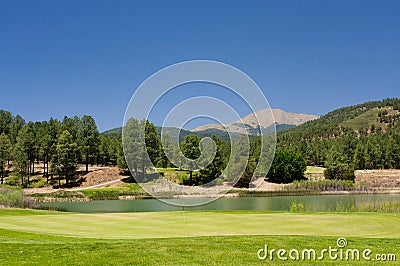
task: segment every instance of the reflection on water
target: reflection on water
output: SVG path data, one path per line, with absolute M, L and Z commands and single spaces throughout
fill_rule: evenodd
M 355 207 L 359 209 L 366 205 L 371 206 L 378 206 L 384 203 L 391 202 L 400 203 L 400 194 L 363 194 L 361 195 L 328 195 L 306 196 L 290 196 L 268 197 L 252 197 L 230 198 L 222 198 L 207 204 L 194 207 L 185 207 L 185 210 L 261 210 L 284 211 L 289 211 L 290 207 L 293 202 L 300 202 L 304 204 L 306 211 L 331 211 L 338 210 L 338 205 L 343 210 L 349 210 Z M 143 199 L 141 200 L 111 200 L 83 202 L 60 202 L 42 203 L 42 205 L 55 208 L 65 209 L 66 211 L 87 213 L 96 212 L 136 212 L 175 211 L 182 210 L 182 207 L 172 206 L 155 199 Z M 202 199 L 185 199 L 185 203 L 190 203 L 194 204 Z M 177 198 L 176 203 L 183 202 Z

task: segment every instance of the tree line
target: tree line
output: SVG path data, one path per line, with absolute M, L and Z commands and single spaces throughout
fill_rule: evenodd
M 174 145 L 172 139 L 168 134 L 164 135 L 164 146 L 162 145 L 161 137 L 153 124 L 146 120 L 129 119 L 124 128 L 124 138 L 119 134 L 100 134 L 94 119 L 88 115 L 81 117 L 65 117 L 61 120 L 51 118 L 47 121 L 27 122 L 19 115 L 14 116 L 8 111 L 0 110 L 0 169 L 1 185 L 11 169 L 20 177 L 20 184 L 27 187 L 31 176 L 39 173 L 35 167 L 39 164 L 43 165 L 41 173 L 47 182 L 57 180 L 60 186 L 62 178 L 67 186 L 81 172 L 88 172 L 89 165 L 118 166 L 122 169 L 127 169 L 128 165 L 125 156 L 128 160 L 130 168 L 137 179 L 146 181 L 146 173 L 149 166 L 154 166 L 163 168 L 179 166 L 184 170 L 189 172 L 189 178 L 180 181 L 186 185 L 202 185 L 213 181 L 220 182 L 239 179 L 237 186 L 248 186 L 259 159 L 259 151 L 260 140 L 256 138 L 250 139 L 250 149 L 247 155 L 244 148 L 248 145 L 244 137 L 233 141 L 232 145 L 214 135 L 210 138 L 215 144 L 214 158 L 207 167 L 200 167 L 201 171 L 195 171 L 199 166 L 192 163 L 203 153 L 212 152 L 206 148 L 208 142 L 201 142 L 201 137 L 193 134 L 185 135 L 178 142 L 178 146 Z M 223 172 L 226 168 L 231 156 L 231 146 L 235 155 L 228 170 L 222 177 Z M 168 158 L 167 153 L 171 154 L 176 159 L 175 164 Z M 182 156 L 193 160 L 188 163 L 182 163 Z M 85 165 L 84 170 L 78 171 L 78 165 Z M 243 172 L 242 176 L 237 176 L 238 172 Z M 145 144 L 139 140 L 142 136 Z M 122 147 L 125 146 L 125 155 Z M 292 179 L 286 177 L 287 181 Z M 205 162 L 197 162 L 201 164 Z

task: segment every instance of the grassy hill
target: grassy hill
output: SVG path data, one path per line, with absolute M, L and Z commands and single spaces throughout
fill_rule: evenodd
M 299 140 L 326 139 L 338 137 L 356 133 L 358 136 L 363 134 L 368 135 L 380 131 L 384 132 L 398 128 L 400 125 L 400 99 L 396 98 L 392 99 L 385 99 L 381 101 L 372 101 L 352 106 L 342 108 L 332 111 L 321 117 L 315 120 L 310 121 L 284 132 L 279 135 L 283 138 L 289 136 L 293 139 Z
M 115 136 L 119 138 L 121 137 L 122 133 L 122 127 L 117 127 L 119 128 L 116 128 L 102 132 L 102 134 L 106 135 Z

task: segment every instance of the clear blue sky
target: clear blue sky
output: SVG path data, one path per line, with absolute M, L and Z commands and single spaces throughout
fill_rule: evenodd
M 173 63 L 196 59 L 208 59 L 228 63 L 244 71 L 260 85 L 268 99 L 271 107 L 293 112 L 322 114 L 340 107 L 388 97 L 400 97 L 400 1 L 394 1 L 97 1 L 12 1 L 0 1 L 0 108 L 22 115 L 26 120 L 47 120 L 51 117 L 57 117 L 90 114 L 95 118 L 101 131 L 121 125 L 126 105 L 135 89 L 151 74 Z

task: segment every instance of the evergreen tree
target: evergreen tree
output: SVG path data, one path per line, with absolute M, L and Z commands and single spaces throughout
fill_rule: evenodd
M 12 122 L 9 136 L 10 138 L 10 140 L 13 145 L 15 144 L 17 140 L 16 141 L 19 132 L 23 127 L 26 123 L 24 119 L 19 115 L 17 115 L 13 118 Z
M 17 153 L 17 157 L 13 156 L 15 161 L 21 160 L 18 163 L 21 171 L 24 166 L 26 157 L 28 160 L 28 173 L 27 178 L 28 176 L 27 184 L 29 184 L 29 175 L 34 173 L 34 165 L 37 148 L 36 135 L 34 131 L 34 123 L 30 122 L 22 128 L 19 132 L 17 138 L 17 144 L 16 142 L 18 152 Z M 22 170 L 20 174 L 24 174 L 25 168 L 23 172 Z M 22 179 L 23 177 L 25 175 L 22 175 Z M 24 153 L 24 156 L 21 154 Z
M 14 168 L 21 178 L 21 185 L 24 186 L 24 179 L 27 175 L 28 177 L 28 182 L 26 183 L 29 183 L 29 160 L 24 141 L 23 140 L 24 136 L 20 132 L 17 138 L 17 142 L 15 146 L 14 145 L 13 156 L 13 160 L 14 158 L 13 164 Z
M 145 136 L 146 150 L 149 157 L 153 165 L 155 165 L 160 158 L 161 141 L 159 136 L 158 136 L 156 128 L 153 124 L 148 121 L 143 121 L 144 124 L 145 122 Z
M 96 124 L 94 120 L 91 116 L 85 115 L 80 119 L 79 126 L 77 134 L 78 138 L 78 142 L 81 154 L 84 156 L 85 168 L 87 174 L 88 172 L 89 160 L 94 157 L 97 153 L 100 142 L 99 135 Z
M 328 179 L 341 179 L 354 180 L 354 170 L 347 162 L 347 157 L 344 152 L 343 147 L 339 144 L 335 144 L 337 145 L 332 146 L 328 153 L 326 157 L 324 175 Z
M 52 159 L 52 172 L 56 173 L 60 177 L 65 178 L 67 186 L 71 179 L 75 176 L 75 174 L 77 167 L 77 161 L 76 152 L 78 148 L 77 144 L 73 138 L 70 132 L 64 129 L 59 136 L 57 145 L 56 146 L 56 152 Z
M 192 186 L 193 182 L 193 171 L 197 169 L 197 164 L 196 166 L 193 160 L 198 158 L 199 157 L 201 153 L 199 148 L 199 144 L 201 139 L 196 135 L 191 134 L 193 135 L 188 135 L 184 137 L 184 140 L 180 143 L 180 147 L 184 156 L 189 159 L 191 159 L 188 163 L 188 164 L 183 166 L 185 170 L 188 170 L 190 175 L 189 182 Z
M 233 141 L 231 147 L 231 154 L 223 175 L 225 181 L 232 183 L 237 183 L 242 176 L 245 171 L 247 165 L 250 160 L 250 152 L 253 152 L 254 157 L 259 155 L 260 149 L 258 148 L 251 147 L 252 145 L 250 143 L 250 149 L 248 149 L 249 145 L 248 139 L 246 136 L 242 136 L 242 137 L 238 139 Z
M 1 184 L 3 184 L 5 176 L 5 167 L 8 162 L 11 153 L 12 147 L 11 143 L 9 139 L 6 135 L 5 133 L 1 133 L 0 136 L 0 174 Z
M 211 138 L 214 142 L 216 146 L 216 151 L 215 156 L 212 162 L 206 167 L 200 170 L 201 180 L 201 184 L 205 184 L 210 182 L 219 177 L 224 169 L 226 165 L 226 154 L 224 154 L 224 147 L 223 143 L 216 135 L 212 135 Z
M 167 154 L 171 156 L 173 160 L 177 160 L 178 158 L 178 152 L 179 147 L 173 144 L 172 140 L 169 134 L 164 134 L 162 138 L 163 139 L 162 148 L 160 151 L 159 160 L 159 165 L 164 168 L 171 167 L 175 167 L 168 157 Z M 179 167 L 180 163 L 179 162 L 175 162 Z
M 10 134 L 13 117 L 10 111 L 0 110 L 0 134 L 3 133 L 7 135 Z
M 353 161 L 354 169 L 365 169 L 365 165 L 364 146 L 362 143 L 363 142 L 359 142 L 356 147 L 354 154 L 354 159 Z
M 140 164 L 143 149 L 143 145 L 142 140 L 144 138 L 138 119 L 130 118 L 124 127 L 123 135 L 122 139 L 123 145 L 123 152 L 125 156 L 126 162 L 130 169 L 134 169 L 135 176 L 137 176 L 139 164 Z M 122 163 L 121 158 L 119 163 Z

